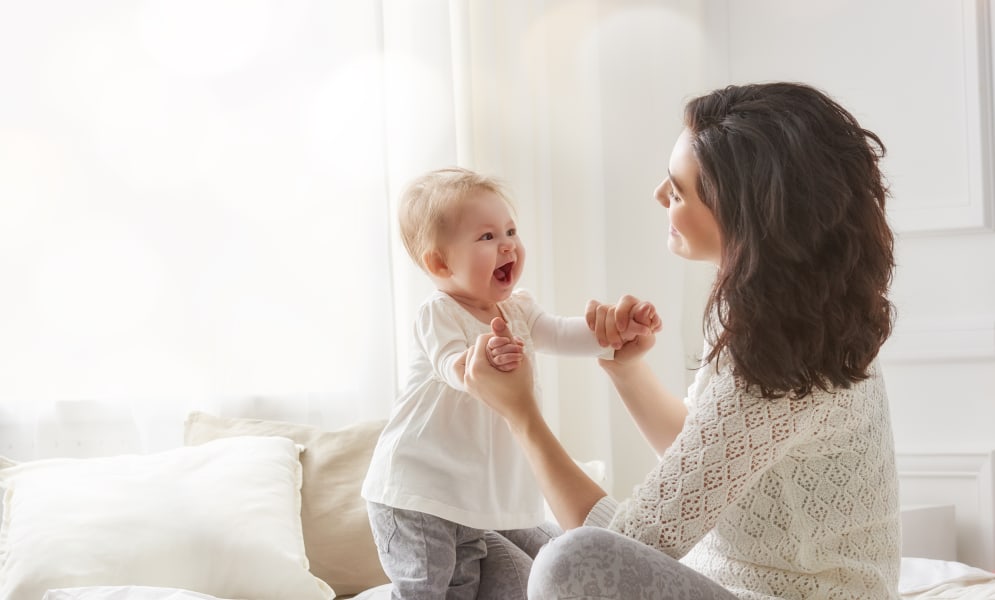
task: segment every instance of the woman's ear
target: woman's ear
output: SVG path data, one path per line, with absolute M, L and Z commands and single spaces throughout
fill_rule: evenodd
M 451 273 L 446 264 L 445 257 L 436 249 L 425 252 L 422 258 L 425 268 L 431 276 L 440 277 L 446 277 Z

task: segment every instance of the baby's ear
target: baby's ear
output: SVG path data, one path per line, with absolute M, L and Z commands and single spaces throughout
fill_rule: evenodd
M 438 250 L 431 250 L 425 252 L 422 258 L 423 263 L 425 268 L 428 273 L 436 277 L 447 277 L 450 273 L 446 263 L 445 258 Z

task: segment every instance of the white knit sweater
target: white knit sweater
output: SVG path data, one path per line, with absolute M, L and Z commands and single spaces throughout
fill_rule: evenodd
M 688 392 L 689 414 L 680 435 L 629 500 L 619 503 L 606 497 L 593 508 L 586 524 L 605 526 L 655 547 L 700 571 L 744 599 L 896 599 L 900 551 L 898 487 L 889 412 L 884 383 L 877 364 L 873 365 L 870 379 L 830 393 L 818 389 L 803 399 L 764 400 L 743 390 L 727 364 L 702 366 Z

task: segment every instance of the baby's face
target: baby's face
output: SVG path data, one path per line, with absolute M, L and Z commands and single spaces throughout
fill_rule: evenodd
M 517 234 L 515 221 L 508 205 L 502 197 L 492 191 L 480 189 L 472 192 L 462 203 L 459 224 L 454 233 L 446 240 L 443 250 L 450 275 L 443 290 L 453 296 L 487 309 L 495 303 L 508 298 L 519 280 L 524 266 L 525 248 Z

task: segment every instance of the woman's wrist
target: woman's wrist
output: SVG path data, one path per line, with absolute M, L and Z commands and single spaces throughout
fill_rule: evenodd
M 520 438 L 526 438 L 533 434 L 538 429 L 547 426 L 543 415 L 536 404 L 526 409 L 505 416 L 505 420 L 514 435 Z
M 627 374 L 638 371 L 645 364 L 643 358 L 639 358 L 634 360 L 622 361 L 615 360 L 599 359 L 599 364 L 612 380 L 626 377 Z

